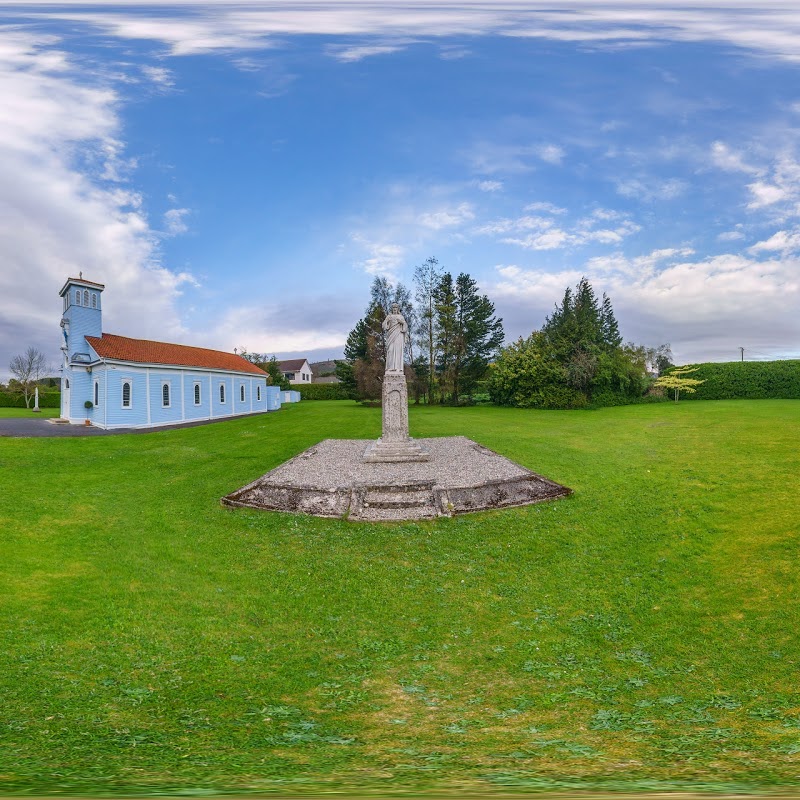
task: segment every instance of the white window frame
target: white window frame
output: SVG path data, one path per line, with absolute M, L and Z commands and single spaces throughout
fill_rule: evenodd
M 80 289 L 76 289 L 75 294 L 75 303 L 77 306 L 81 306 L 81 291 Z
M 226 400 L 225 383 L 221 382 L 219 385 L 219 399 L 220 405 L 226 405 Z
M 193 385 L 193 397 L 194 405 L 198 406 L 202 405 L 202 395 L 201 382 L 195 381 Z
M 133 397 L 132 386 L 132 379 L 127 378 L 122 380 L 121 385 L 121 408 L 128 410 L 133 407 L 132 402 Z M 128 405 L 125 404 L 125 387 L 126 383 L 128 387 Z
M 171 387 L 171 381 L 162 381 L 161 386 L 161 396 L 162 408 L 172 408 L 171 398 L 172 400 Z M 164 398 L 165 388 L 166 390 L 167 403 L 164 403 Z
M 260 384 L 256 386 L 257 390 L 257 402 L 260 402 L 261 400 L 261 386 Z
M 90 306 L 89 305 L 89 292 L 88 290 L 84 290 L 83 295 L 83 305 L 86 307 Z
M 94 380 L 93 387 L 94 389 L 93 394 L 94 406 L 98 408 L 100 404 L 99 401 L 100 396 L 99 387 L 99 380 Z
M 93 292 L 92 291 L 91 298 L 91 306 L 94 310 L 98 307 L 97 302 L 97 293 Z

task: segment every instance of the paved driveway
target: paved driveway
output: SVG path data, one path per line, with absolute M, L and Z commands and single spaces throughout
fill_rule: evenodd
M 254 414 L 245 414 L 212 420 L 205 420 L 160 426 L 156 428 L 122 428 L 110 430 L 105 430 L 91 426 L 51 423 L 45 418 L 0 418 L 0 437 L 24 438 L 35 437 L 57 437 L 98 436 L 124 434 L 142 434 L 187 427 L 193 427 L 252 416 L 257 416 L 267 412 L 258 412 Z

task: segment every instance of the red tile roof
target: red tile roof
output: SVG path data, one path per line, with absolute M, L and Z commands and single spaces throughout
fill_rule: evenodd
M 264 376 L 265 372 L 239 355 L 231 353 L 196 347 L 138 339 L 103 333 L 101 337 L 84 337 L 100 357 L 130 362 L 198 367 L 251 373 Z

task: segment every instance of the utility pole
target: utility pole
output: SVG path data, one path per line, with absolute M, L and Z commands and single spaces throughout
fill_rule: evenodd
M 743 363 L 744 359 L 744 352 L 745 348 L 743 347 L 739 347 L 739 348 L 741 352 L 741 360 Z

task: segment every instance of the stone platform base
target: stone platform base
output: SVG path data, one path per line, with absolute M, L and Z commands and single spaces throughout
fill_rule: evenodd
M 429 461 L 431 457 L 429 452 L 421 447 L 417 442 L 409 437 L 406 442 L 386 442 L 381 439 L 370 443 L 364 452 L 363 461 L 370 463 L 388 463 Z
M 364 460 L 365 449 L 370 443 L 364 440 L 325 440 L 274 469 L 252 483 L 221 499 L 226 506 L 294 512 L 359 521 L 392 521 L 429 519 L 463 513 L 531 504 L 570 495 L 572 490 L 551 481 L 464 437 L 443 437 L 415 440 L 429 455 L 429 460 L 409 462 L 369 462 Z

